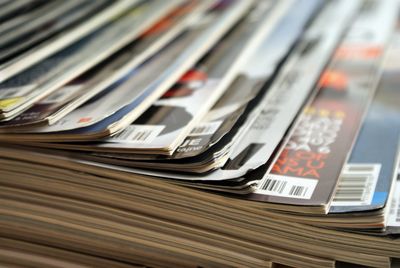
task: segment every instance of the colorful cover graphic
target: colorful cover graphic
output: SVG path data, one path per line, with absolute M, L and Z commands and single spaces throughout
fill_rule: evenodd
M 335 190 L 343 166 L 346 162 L 366 110 L 375 90 L 380 73 L 380 63 L 383 51 L 396 17 L 395 12 L 391 12 L 392 17 L 387 15 L 388 8 L 393 8 L 394 2 L 386 2 L 376 1 L 375 5 L 369 4 L 367 8 L 363 8 L 352 28 L 337 51 L 330 65 L 322 75 L 320 81 L 320 89 L 314 100 L 308 105 L 300 116 L 288 138 L 284 144 L 284 148 L 270 170 L 262 180 L 256 193 L 266 195 L 265 199 L 272 202 L 318 206 L 322 205 L 329 206 Z M 383 37 L 376 23 L 381 22 L 383 17 L 384 28 L 389 30 Z M 359 37 L 361 29 L 371 35 Z M 363 51 L 374 51 L 374 53 L 359 53 Z M 357 45 L 358 49 L 352 49 Z
M 322 77 L 320 90 L 314 101 L 303 111 L 302 115 L 279 157 L 274 164 L 270 172 L 261 182 L 257 193 L 264 193 L 270 196 L 269 201 L 278 202 L 284 199 L 285 203 L 302 204 L 310 203 L 315 205 L 328 204 L 336 186 L 336 182 L 358 129 L 357 123 L 362 119 L 363 111 L 369 99 L 369 94 L 364 94 L 363 90 L 350 88 L 347 76 L 331 69 L 325 72 Z
M 400 39 L 397 33 L 395 38 L 387 54 L 379 87 L 367 113 L 358 138 L 347 165 L 347 169 L 353 169 L 342 174 L 342 180 L 344 183 L 353 181 L 353 185 L 347 189 L 343 187 L 339 189 L 331 208 L 330 213 L 337 213 L 372 210 L 377 209 L 384 208 L 389 199 L 391 190 L 397 175 L 396 171 L 398 159 L 398 147 L 400 135 L 400 105 L 399 107 L 400 93 L 399 87 L 400 79 L 400 64 L 399 66 Z

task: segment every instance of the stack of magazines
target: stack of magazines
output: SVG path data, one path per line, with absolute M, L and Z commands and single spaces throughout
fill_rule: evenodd
M 399 168 L 400 142 L 400 0 L 168 0 L 17 0 L 0 0 L 0 267 L 355 267 L 390 267 L 400 256 L 400 183 Z

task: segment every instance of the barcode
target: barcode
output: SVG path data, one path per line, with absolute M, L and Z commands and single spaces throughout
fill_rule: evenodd
M 381 166 L 380 164 L 347 164 L 344 168 L 339 178 L 338 185 L 335 195 L 333 199 L 332 205 L 337 206 L 352 206 L 369 205 L 371 204 L 373 195 L 379 175 Z
M 343 174 L 340 179 L 341 180 L 338 186 L 334 199 L 334 201 L 357 201 L 361 202 L 365 199 L 365 195 L 367 191 L 367 184 L 370 176 L 363 175 L 359 175 Z
M 133 128 L 126 129 L 120 133 L 114 136 L 113 139 L 122 140 L 126 140 L 138 142 L 145 142 L 149 138 L 152 133 L 152 131 L 150 130 L 137 130 L 136 128 L 132 127 Z
M 255 193 L 268 195 L 275 196 L 289 197 L 293 198 L 310 199 L 314 191 L 318 181 L 314 179 L 303 178 L 283 176 L 279 175 L 269 174 L 262 179 Z
M 263 190 L 271 192 L 276 192 L 280 194 L 282 194 L 284 191 L 287 185 L 287 181 L 283 181 L 275 179 L 268 178 L 265 182 L 260 188 Z M 289 192 L 289 196 L 300 196 L 304 197 L 305 196 L 308 189 L 307 187 L 295 185 L 291 186 Z
M 210 122 L 204 122 L 200 123 L 192 129 L 189 135 L 187 136 L 193 136 L 210 135 L 214 134 L 218 129 L 222 123 L 222 121 L 214 121 Z
M 146 141 L 151 134 L 152 132 L 149 130 L 141 130 L 137 131 L 136 129 L 127 129 L 114 137 L 114 138 L 122 140 L 128 140 L 141 142 Z
M 305 196 L 308 189 L 307 187 L 301 186 L 292 186 L 289 192 L 289 195 L 294 196 Z
M 399 227 L 400 225 L 400 181 L 398 180 L 397 179 L 395 186 L 395 190 L 390 203 L 390 208 L 388 217 L 386 225 L 388 226 L 395 227 Z
M 282 193 L 287 183 L 286 181 L 281 181 L 274 179 L 268 178 L 261 186 L 260 188 L 263 190 L 276 192 L 281 193 Z
M 399 202 L 397 206 L 396 217 L 396 222 L 400 222 L 400 204 Z
M 112 142 L 145 143 L 149 143 L 153 141 L 162 131 L 164 128 L 164 126 L 152 125 L 131 125 L 128 127 L 123 131 L 115 135 L 108 140 L 108 141 Z
M 396 221 L 398 221 L 398 218 L 399 208 L 397 208 L 397 204 L 396 199 L 397 198 L 393 197 L 390 203 L 389 214 L 390 215 L 396 215 Z
M 362 164 L 347 164 L 345 167 L 344 171 L 349 173 L 350 172 L 360 172 L 364 174 L 370 174 L 374 172 L 376 168 L 377 165 L 375 164 L 366 164 L 368 165 Z

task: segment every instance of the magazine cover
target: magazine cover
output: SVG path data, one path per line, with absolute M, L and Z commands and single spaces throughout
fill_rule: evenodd
M 318 93 L 315 98 L 303 111 L 283 145 L 283 149 L 264 177 L 255 193 L 268 195 L 265 199 L 271 202 L 277 202 L 317 206 L 324 204 L 329 204 L 335 191 L 339 176 L 343 166 L 346 162 L 366 110 L 375 90 L 380 73 L 380 63 L 384 48 L 396 20 L 397 1 L 388 2 L 376 1 L 369 2 L 361 10 L 352 26 L 350 31 L 341 44 L 328 67 L 321 76 Z M 360 58 L 359 49 L 351 51 L 350 46 L 360 48 L 373 49 L 379 51 L 372 57 Z M 381 34 L 381 27 L 388 29 L 383 38 Z M 369 35 L 362 35 L 361 31 L 367 32 Z M 387 11 L 392 12 L 390 17 Z
M 384 64 L 382 77 L 375 96 L 371 104 L 348 162 L 342 175 L 342 180 L 345 185 L 347 181 L 348 187 L 339 188 L 331 208 L 330 213 L 335 213 L 350 212 L 372 210 L 382 208 L 387 204 L 393 182 L 396 175 L 395 171 L 397 166 L 397 148 L 400 132 L 400 109 L 398 102 L 400 95 L 398 88 L 400 70 L 399 59 L 400 43 L 399 35 L 397 32 L 388 50 Z

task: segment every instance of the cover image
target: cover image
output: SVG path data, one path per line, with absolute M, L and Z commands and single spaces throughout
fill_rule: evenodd
M 380 73 L 380 63 L 386 43 L 392 31 L 396 17 L 396 2 L 385 2 L 377 1 L 368 3 L 366 7 L 362 9 L 345 38 L 337 50 L 330 64 L 320 78 L 319 90 L 316 96 L 300 115 L 291 132 L 283 143 L 284 148 L 279 154 L 270 169 L 262 180 L 256 193 L 267 195 L 266 200 L 272 202 L 297 204 L 329 207 L 343 166 L 346 162 L 366 110 L 375 90 Z M 359 50 L 350 50 L 354 47 L 377 51 L 374 55 L 366 58 L 360 58 Z M 386 32 L 382 34 L 381 29 L 381 24 L 385 25 Z M 370 35 L 362 35 L 362 30 Z M 391 10 L 390 17 L 387 10 Z
M 351 178 L 356 177 L 359 187 L 353 187 L 348 191 L 354 190 L 354 192 L 350 192 L 340 200 L 334 201 L 330 212 L 335 213 L 371 210 L 383 208 L 388 201 L 395 176 L 395 172 L 397 157 L 397 145 L 400 133 L 400 109 L 398 102 L 400 95 L 398 88 L 400 68 L 399 67 L 399 34 L 396 32 L 387 53 L 383 68 L 382 76 L 375 96 L 369 108 L 359 135 L 348 162 L 347 169 L 353 169 L 353 171 L 343 173 Z M 344 189 L 345 194 L 349 192 Z

